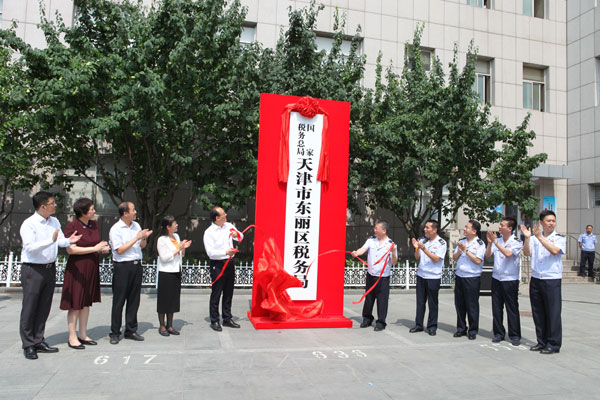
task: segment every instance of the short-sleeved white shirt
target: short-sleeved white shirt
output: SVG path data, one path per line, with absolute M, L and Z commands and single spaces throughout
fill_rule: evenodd
M 491 249 L 494 259 L 494 263 L 492 275 L 493 278 L 500 281 L 513 281 L 519 279 L 520 271 L 520 255 L 524 244 L 519 239 L 512 235 L 511 235 L 505 244 L 503 236 L 497 239 L 498 243 L 503 246 L 513 254 L 509 257 L 506 257 L 498 248 L 496 245 L 492 245 Z
M 462 278 L 477 277 L 481 275 L 484 261 L 486 247 L 484 242 L 480 239 L 476 237 L 469 243 L 467 237 L 458 240 L 467 246 L 466 250 L 467 250 L 481 260 L 481 263 L 477 264 L 472 261 L 464 250 L 457 260 L 456 269 L 456 275 Z M 454 254 L 458 253 L 460 250 L 457 245 Z
M 420 255 L 417 275 L 425 279 L 441 279 L 444 260 L 447 250 L 447 242 L 438 235 L 435 239 L 431 240 L 427 238 L 421 238 L 420 241 L 424 243 L 426 249 L 440 258 L 437 262 L 433 262 L 421 249 L 419 251 Z
M 562 250 L 556 255 L 552 255 L 533 234 L 530 239 L 530 244 L 532 277 L 539 279 L 562 279 L 563 264 L 562 263 L 562 256 L 566 251 L 566 239 L 564 235 L 558 234 L 554 230 L 546 239 L 552 244 Z
M 117 249 L 134 238 L 141 229 L 140 225 L 136 221 L 132 221 L 129 226 L 121 219 L 111 227 L 109 234 L 110 245 L 112 250 L 113 260 L 117 262 L 122 262 L 140 260 L 142 259 L 142 250 L 140 244 L 141 240 L 138 240 L 135 244 L 122 254 L 118 254 Z
M 386 277 L 390 276 L 392 263 L 390 255 L 376 265 L 374 265 L 389 249 L 393 243 L 392 239 L 387 238 L 381 245 L 376 237 L 370 237 L 361 248 L 367 249 L 368 254 L 367 261 L 369 265 L 368 268 L 368 273 L 373 276 L 378 276 L 381 274 L 381 270 L 385 267 L 382 277 Z M 394 257 L 397 257 L 397 245 L 392 250 Z

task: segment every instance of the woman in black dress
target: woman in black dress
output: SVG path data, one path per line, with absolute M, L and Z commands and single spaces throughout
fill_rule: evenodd
M 182 257 L 186 249 L 191 245 L 191 241 L 187 240 L 181 241 L 176 232 L 178 228 L 178 224 L 173 216 L 165 216 L 161 222 L 161 228 L 160 235 L 157 241 L 158 261 L 158 271 L 159 269 L 157 296 L 157 309 L 160 325 L 159 332 L 162 336 L 179 335 L 179 332 L 174 329 L 172 325 L 174 312 L 179 312 L 180 302 L 181 278 Z M 167 319 L 165 324 L 165 314 Z
M 75 220 L 66 225 L 64 232 L 69 237 L 75 230 L 83 236 L 77 243 L 66 248 L 69 255 L 65 271 L 60 308 L 67 311 L 69 336 L 68 343 L 69 347 L 76 349 L 85 349 L 84 345 L 97 345 L 87 334 L 87 324 L 89 316 L 89 307 L 95 302 L 100 302 L 99 253 L 106 254 L 111 249 L 106 241 L 100 241 L 100 235 L 97 222 L 95 220 L 95 211 L 92 201 L 87 198 L 81 198 L 75 202 L 73 208 L 76 216 Z M 75 331 L 79 320 L 79 336 Z

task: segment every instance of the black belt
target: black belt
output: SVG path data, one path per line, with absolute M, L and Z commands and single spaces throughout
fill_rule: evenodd
M 51 268 L 55 268 L 55 262 L 46 264 L 28 263 L 24 263 L 22 264 L 28 265 L 32 267 L 43 268 L 49 269 Z
M 113 264 L 135 264 L 133 265 L 141 264 L 141 260 L 133 260 L 131 261 L 113 261 Z

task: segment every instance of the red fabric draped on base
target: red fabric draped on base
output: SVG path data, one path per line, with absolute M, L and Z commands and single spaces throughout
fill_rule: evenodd
M 289 172 L 289 127 L 290 113 L 293 111 L 299 112 L 303 117 L 312 118 L 319 113 L 323 115 L 322 143 L 317 179 L 322 182 L 327 182 L 329 178 L 329 153 L 328 118 L 328 113 L 321 107 L 316 99 L 309 97 L 303 97 L 296 103 L 285 106 L 282 116 L 282 126 L 280 143 L 278 175 L 280 183 L 287 183 Z
M 263 253 L 259 261 L 258 266 L 255 265 L 254 278 L 261 295 L 257 300 L 260 304 L 260 307 L 268 312 L 270 319 L 280 321 L 285 321 L 296 318 L 301 319 L 313 318 L 321 315 L 323 311 L 323 301 L 319 300 L 311 302 L 307 302 L 295 303 L 287 293 L 286 289 L 293 287 L 302 287 L 303 285 L 301 281 L 284 270 L 283 265 L 283 260 L 273 238 L 269 238 L 265 242 Z

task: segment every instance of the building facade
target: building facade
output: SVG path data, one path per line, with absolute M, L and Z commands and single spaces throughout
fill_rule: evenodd
M 317 20 L 317 45 L 325 49 L 330 45 L 336 10 L 346 15 L 346 32 L 350 37 L 361 26 L 361 51 L 368 57 L 364 85 L 373 86 L 375 79 L 375 62 L 380 51 L 386 64 L 391 64 L 400 72 L 403 66 L 405 43 L 411 41 L 416 27 L 424 22 L 421 52 L 425 64 L 438 57 L 446 69 L 452 59 L 455 43 L 460 51 L 460 62 L 464 64 L 469 43 L 473 41 L 478 50 L 476 90 L 482 100 L 491 104 L 492 114 L 512 129 L 518 126 L 527 114 L 531 114 L 529 128 L 537 133 L 532 153 L 548 153 L 547 162 L 535 170 L 536 194 L 540 199 L 539 209 L 552 208 L 557 212 L 559 232 L 574 234 L 581 231 L 582 225 L 600 216 L 600 180 L 600 159 L 596 161 L 596 147 L 600 149 L 600 135 L 596 146 L 593 139 L 600 133 L 600 113 L 595 126 L 594 121 L 600 90 L 596 77 L 600 76 L 600 38 L 597 46 L 594 41 L 600 22 L 595 1 L 568 0 L 323 0 L 316 3 L 325 5 Z M 288 9 L 308 6 L 310 1 L 274 0 L 241 0 L 248 9 L 242 41 L 256 40 L 268 47 L 274 47 L 282 29 L 288 22 Z M 36 26 L 40 17 L 38 0 L 0 0 L 2 27 L 6 28 L 15 20 L 18 24 L 17 33 L 33 46 L 44 46 L 44 37 Z M 52 17 L 58 10 L 66 23 L 73 23 L 73 0 L 44 0 L 45 14 Z M 76 196 L 95 190 L 82 182 L 75 187 Z M 519 216 L 518 209 L 504 204 L 504 214 Z M 461 231 L 466 219 L 460 216 L 454 231 Z

